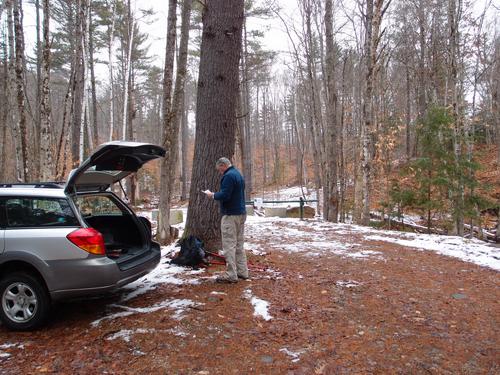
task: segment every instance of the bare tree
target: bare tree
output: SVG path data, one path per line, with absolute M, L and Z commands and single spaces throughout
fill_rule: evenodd
M 376 132 L 376 128 L 374 122 L 374 106 L 373 99 L 375 76 L 378 60 L 378 47 L 381 37 L 380 30 L 382 18 L 388 7 L 391 1 L 390 0 L 385 5 L 383 0 L 367 0 L 364 19 L 365 25 L 365 43 L 364 47 L 365 77 L 365 86 L 363 98 L 363 123 L 361 140 L 362 140 L 361 160 L 363 201 L 362 222 L 364 225 L 368 225 L 370 220 L 370 210 L 372 186 L 372 164 Z
M 169 132 L 169 116 L 171 112 L 173 77 L 173 71 L 175 55 L 176 32 L 177 16 L 177 0 L 169 0 L 169 7 L 167 25 L 167 33 L 166 50 L 163 81 L 163 103 L 162 126 L 162 141 L 167 142 L 172 135 Z M 171 237 L 170 228 L 169 214 L 170 206 L 170 191 L 167 186 L 169 173 L 169 168 L 174 167 L 171 165 L 167 165 L 164 158 L 161 164 L 159 218 L 157 235 L 159 240 L 163 242 L 169 242 Z M 168 149 L 167 152 L 171 153 L 176 151 Z
M 72 167 L 74 168 L 79 165 L 83 158 L 84 132 L 86 106 L 87 102 L 86 97 L 86 74 L 87 58 L 86 43 L 88 0 L 78 0 L 77 5 L 75 29 L 75 54 L 73 82 L 72 93 L 73 106 L 72 119 L 72 140 L 71 144 L 72 158 Z
M 168 151 L 162 162 L 162 167 L 161 195 L 160 200 L 166 201 L 161 203 L 162 209 L 159 216 L 162 224 L 162 231 L 159 240 L 165 243 L 171 242 L 172 238 L 170 231 L 165 230 L 171 226 L 169 221 L 170 203 L 176 174 L 178 157 L 179 135 L 180 123 L 184 106 L 184 98 L 185 82 L 187 71 L 187 63 L 189 34 L 192 0 L 184 0 L 182 9 L 181 34 L 179 46 L 179 54 L 174 92 L 173 97 L 172 106 L 169 113 L 166 114 L 167 118 L 164 118 L 164 136 L 163 145 Z
M 115 24 L 116 4 L 116 0 L 110 0 L 111 16 L 111 22 L 108 28 L 108 63 L 109 85 L 109 99 L 110 103 L 109 112 L 109 141 L 113 141 L 114 123 L 114 71 L 113 67 L 114 61 L 114 55 L 113 51 L 114 43 Z
M 22 179 L 25 181 L 29 181 L 31 176 L 30 177 L 28 150 L 27 120 L 26 116 L 24 80 L 24 35 L 23 26 L 21 22 L 22 4 L 22 0 L 14 0 L 13 12 L 14 20 L 15 48 L 15 70 L 16 76 L 17 98 L 19 117 L 18 125 L 21 141 L 22 163 Z
M 41 120 L 40 127 L 40 175 L 42 181 L 47 181 L 53 178 L 54 174 L 51 141 L 52 126 L 50 96 L 50 37 L 49 33 L 50 15 L 50 5 L 48 0 L 43 0 L 43 55 L 42 60 L 43 64 L 42 75 L 42 82 L 40 116 Z
M 326 165 L 324 191 L 323 189 L 324 209 L 324 218 L 329 221 L 337 222 L 338 218 L 338 176 L 337 172 L 338 156 L 337 107 L 337 94 L 335 84 L 335 65 L 333 27 L 333 9 L 332 0 L 326 0 L 325 5 L 325 13 L 326 63 L 327 97 L 328 101 L 327 105 L 328 123 L 326 130 L 326 157 L 327 161 Z

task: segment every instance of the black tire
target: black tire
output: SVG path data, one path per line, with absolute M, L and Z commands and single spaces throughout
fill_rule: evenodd
M 33 275 L 25 272 L 16 272 L 7 275 L 0 280 L 0 319 L 5 326 L 12 330 L 21 331 L 33 330 L 44 324 L 49 314 L 51 303 L 51 299 L 43 282 Z

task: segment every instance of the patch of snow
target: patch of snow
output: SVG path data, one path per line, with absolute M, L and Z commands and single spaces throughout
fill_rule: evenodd
M 193 275 L 198 275 L 205 272 L 204 270 L 193 270 L 175 265 L 169 263 L 169 258 L 165 257 L 175 252 L 179 249 L 172 245 L 168 246 L 162 247 L 162 259 L 160 263 L 153 271 L 132 283 L 123 287 L 122 290 L 126 292 L 121 298 L 121 302 L 124 302 L 155 289 L 160 285 L 165 284 L 181 285 L 186 284 L 194 285 L 200 282 L 197 278 L 183 278 L 180 276 Z
M 125 341 L 126 342 L 130 342 L 132 336 L 136 334 L 141 334 L 152 333 L 156 331 L 153 329 L 142 329 L 138 328 L 140 329 L 130 330 L 121 330 L 106 338 L 106 340 L 110 341 L 112 340 L 121 339 Z
M 123 317 L 129 316 L 135 314 L 145 314 L 153 312 L 164 309 L 168 309 L 175 310 L 172 317 L 177 320 L 181 320 L 186 309 L 192 306 L 197 306 L 201 304 L 199 303 L 185 299 L 174 299 L 172 300 L 167 300 L 163 301 L 151 306 L 147 307 L 137 308 L 114 304 L 110 305 L 110 307 L 119 308 L 126 311 L 114 313 L 94 321 L 91 324 L 92 327 L 96 327 L 100 325 L 100 323 L 106 320 L 112 320 Z
M 336 282 L 336 285 L 339 287 L 352 288 L 357 287 L 361 285 L 360 283 L 356 281 L 346 280 L 340 280 Z
M 343 254 L 344 256 L 354 258 L 368 258 L 372 257 L 381 258 L 382 255 L 384 255 L 380 252 L 369 250 L 361 250 L 363 251 L 355 252 L 347 252 Z
M 213 291 L 209 294 L 214 295 L 227 295 L 227 293 L 215 291 Z
M 0 358 L 7 358 L 11 357 L 11 354 L 3 350 L 13 348 L 24 349 L 24 344 L 14 343 L 5 343 L 0 345 Z
M 110 341 L 118 339 L 121 339 L 129 343 L 133 336 L 137 334 L 151 334 L 160 332 L 165 333 L 170 333 L 176 336 L 182 337 L 186 337 L 188 334 L 179 329 L 159 330 L 153 329 L 149 329 L 140 328 L 132 330 L 125 329 L 121 330 L 106 338 L 106 340 Z
M 291 357 L 293 363 L 298 362 L 300 359 L 300 355 L 304 354 L 305 352 L 305 350 L 292 351 L 286 348 L 282 348 L 282 349 L 278 350 Z
M 454 236 L 446 236 L 431 234 L 402 233 L 387 231 L 384 236 L 380 235 L 372 235 L 364 237 L 369 240 L 389 242 L 398 244 L 403 246 L 412 247 L 419 249 L 434 251 L 442 255 L 458 258 L 464 261 L 491 268 L 500 272 L 500 249 L 487 245 L 483 242 L 476 239 L 466 239 Z
M 246 242 L 245 241 L 244 246 L 245 251 L 249 251 L 253 254 L 255 255 L 262 256 L 266 255 L 266 252 L 262 251 L 261 246 L 260 246 L 256 244 L 253 244 Z
M 264 320 L 268 321 L 272 319 L 272 316 L 268 313 L 269 304 L 267 301 L 263 300 L 252 295 L 252 293 L 250 289 L 246 289 L 244 293 L 245 298 L 246 298 L 251 301 L 250 302 L 254 308 L 254 316 L 259 316 L 263 318 Z

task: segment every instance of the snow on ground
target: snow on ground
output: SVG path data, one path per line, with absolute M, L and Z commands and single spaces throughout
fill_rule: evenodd
M 342 257 L 380 259 L 382 258 L 382 253 L 371 250 L 360 249 L 361 245 L 356 243 L 351 239 L 344 237 L 339 241 L 331 239 L 328 235 L 339 233 L 339 229 L 345 231 L 341 234 L 350 234 L 352 229 L 352 231 L 361 232 L 360 228 L 345 224 L 334 224 L 315 220 L 307 221 L 301 221 L 295 218 L 278 218 L 274 217 L 270 218 L 254 216 L 249 216 L 247 222 L 246 231 L 247 237 L 251 237 L 257 239 L 266 239 L 267 248 L 263 251 L 274 250 L 283 250 L 292 253 L 300 253 L 307 256 L 314 257 L 323 255 L 328 253 L 338 255 Z M 304 226 L 308 229 L 306 232 Z
M 254 308 L 254 316 L 260 317 L 267 321 L 271 320 L 272 318 L 268 311 L 269 307 L 269 302 L 266 301 L 256 297 L 252 295 L 252 293 L 251 289 L 246 289 L 244 292 L 244 297 L 249 300 L 250 300 L 250 302 Z
M 287 222 L 286 227 L 279 227 L 281 243 L 287 243 L 281 246 L 278 240 L 271 246 L 276 249 L 282 248 L 287 251 L 294 252 L 303 252 L 309 255 L 314 256 L 327 252 L 345 257 L 360 258 L 382 258 L 382 253 L 373 250 L 365 249 L 353 252 L 352 249 L 358 249 L 362 246 L 359 242 L 359 236 L 368 241 L 381 241 L 395 243 L 407 247 L 434 251 L 442 255 L 458 258 L 464 261 L 488 267 L 500 271 L 500 248 L 495 247 L 476 239 L 469 239 L 453 236 L 446 236 L 442 235 L 410 233 L 378 229 L 350 224 L 331 223 L 314 220 L 300 221 L 293 219 L 261 218 L 255 217 L 251 230 L 254 235 L 272 231 L 272 223 Z M 327 234 L 340 235 L 341 241 L 325 240 Z M 302 231 L 301 237 L 299 228 L 308 228 L 308 232 Z M 287 237 L 292 238 L 294 241 L 284 241 Z M 354 238 L 348 235 L 358 235 Z
M 464 261 L 491 268 L 500 271 L 500 248 L 496 248 L 476 239 L 466 239 L 454 236 L 446 236 L 431 234 L 401 233 L 396 232 L 384 232 L 384 235 L 375 234 L 364 237 L 369 240 L 389 242 L 398 244 L 403 246 L 434 251 L 442 255 L 458 258 Z

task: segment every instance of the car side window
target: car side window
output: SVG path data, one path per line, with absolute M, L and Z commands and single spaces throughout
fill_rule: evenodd
M 5 198 L 6 226 L 10 228 L 35 227 L 53 227 L 78 226 L 79 224 L 67 200 L 66 199 L 50 198 L 27 197 L 17 198 Z
M 6 224 L 6 215 L 5 200 L 4 198 L 0 198 L 0 228 L 5 228 Z
M 124 212 L 119 208 L 113 200 L 106 196 L 80 196 L 76 198 L 75 203 L 79 209 L 82 214 L 82 216 L 86 218 L 96 216 L 123 216 Z

